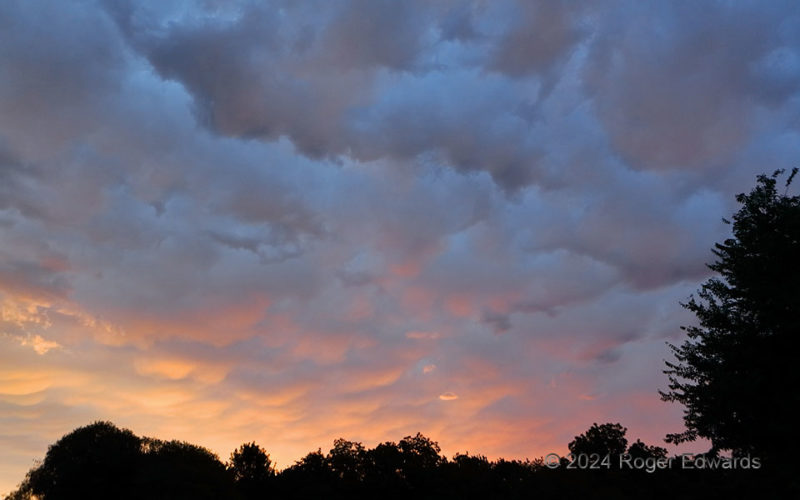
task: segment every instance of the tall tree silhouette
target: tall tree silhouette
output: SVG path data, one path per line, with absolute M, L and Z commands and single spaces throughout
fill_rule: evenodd
M 270 482 L 274 479 L 276 472 L 270 457 L 263 448 L 254 442 L 243 444 L 231 454 L 228 470 L 232 473 L 237 489 L 244 498 L 262 498 L 263 494 L 268 488 Z
M 362 444 L 358 442 L 354 442 L 339 438 L 334 441 L 334 446 L 329 452 L 327 460 L 334 475 L 339 483 L 346 487 L 356 487 L 363 481 L 365 474 L 365 469 L 366 451 Z
M 398 447 L 402 457 L 402 473 L 404 477 L 413 488 L 429 487 L 435 472 L 444 460 L 440 455 L 440 448 L 438 443 L 425 436 L 418 432 L 415 436 L 407 436 L 398 443 Z
M 683 327 L 689 338 L 680 346 L 670 345 L 677 362 L 666 362 L 670 390 L 661 393 L 662 399 L 684 404 L 685 431 L 667 435 L 667 442 L 679 443 L 707 437 L 712 443 L 712 451 L 729 450 L 738 455 L 753 454 L 773 463 L 785 463 L 797 450 L 796 409 L 800 403 L 799 378 L 796 363 L 800 319 L 800 197 L 786 194 L 798 170 L 794 168 L 788 178 L 782 195 L 778 190 L 777 181 L 784 171 L 758 176 L 755 188 L 748 194 L 740 194 L 735 198 L 742 205 L 733 217 L 731 238 L 715 245 L 713 252 L 718 259 L 708 267 L 718 274 L 703 284 L 697 294 L 682 305 L 697 316 L 699 326 Z

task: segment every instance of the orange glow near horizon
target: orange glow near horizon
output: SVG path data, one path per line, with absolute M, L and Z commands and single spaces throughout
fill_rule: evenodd
M 446 455 L 467 451 L 495 458 L 534 458 L 552 451 L 564 451 L 567 441 L 594 421 L 606 421 L 611 414 L 602 396 L 588 396 L 586 382 L 574 385 L 575 377 L 561 378 L 557 386 L 546 380 L 505 380 L 501 366 L 475 355 L 452 367 L 445 358 L 431 354 L 437 343 L 447 340 L 436 332 L 411 330 L 402 335 L 406 342 L 393 349 L 389 358 L 367 359 L 344 370 L 345 354 L 351 349 L 328 343 L 319 344 L 327 350 L 333 346 L 337 356 L 315 356 L 307 339 L 284 351 L 317 364 L 320 376 L 281 379 L 281 366 L 253 366 L 226 357 L 224 346 L 220 360 L 186 352 L 159 353 L 160 343 L 139 345 L 132 337 L 136 331 L 120 326 L 130 344 L 104 343 L 102 335 L 92 335 L 92 329 L 107 329 L 98 322 L 82 321 L 87 335 L 65 346 L 43 339 L 57 336 L 57 326 L 35 313 L 6 316 L 33 332 L 24 337 L 7 335 L 1 338 L 6 361 L 0 371 L 0 397 L 17 423 L 18 434 L 4 438 L 15 445 L 15 455 L 31 454 L 29 459 L 42 458 L 47 446 L 72 429 L 95 420 L 109 420 L 142 436 L 184 440 L 207 447 L 224 459 L 242 442 L 256 441 L 266 448 L 279 467 L 287 467 L 315 448 L 327 449 L 335 438 L 342 437 L 372 446 L 385 441 L 395 441 L 420 431 L 438 441 Z M 16 467 L 7 468 L 4 478 L 6 491 L 25 473 L 24 460 Z M 674 414 L 668 417 L 659 404 L 640 408 L 640 413 L 674 423 Z M 66 411 L 60 419 L 51 414 L 45 426 L 36 418 L 53 405 Z M 641 425 L 635 429 L 637 437 L 657 438 Z M 355 351 L 380 348 L 373 343 L 365 343 Z M 425 359 L 441 359 L 438 364 L 418 362 Z M 242 378 L 243 367 L 256 369 Z M 524 407 L 526 399 L 537 403 Z M 198 331 L 199 340 L 207 335 Z

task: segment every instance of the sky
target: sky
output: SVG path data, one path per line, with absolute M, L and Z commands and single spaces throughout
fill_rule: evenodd
M 321 1 L 73 1 L 6 0 L 0 3 L 0 492 L 9 492 L 58 437 L 95 420 L 109 420 L 140 435 L 185 440 L 211 448 L 224 460 L 237 445 L 256 440 L 282 468 L 340 436 L 369 446 L 421 432 L 438 441 L 446 455 L 467 451 L 492 457 L 531 458 L 559 451 L 594 422 L 622 422 L 629 438 L 661 445 L 664 434 L 682 430 L 682 407 L 660 401 L 658 391 L 667 387 L 663 360 L 694 318 L 679 305 L 709 277 L 712 245 L 731 234 L 721 219 L 736 211 L 735 194 L 751 189 L 757 174 L 798 165 L 800 150 L 800 5 L 790 1 L 732 2 L 363 0 Z

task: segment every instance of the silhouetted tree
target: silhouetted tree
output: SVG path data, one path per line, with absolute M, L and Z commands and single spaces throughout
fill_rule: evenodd
M 695 297 L 682 305 L 697 316 L 699 326 L 683 327 L 689 338 L 680 346 L 670 345 L 677 362 L 667 362 L 670 390 L 661 393 L 662 399 L 683 404 L 686 431 L 667 435 L 667 442 L 679 443 L 703 437 L 711 441 L 713 450 L 732 450 L 735 455 L 751 454 L 776 463 L 795 463 L 789 454 L 797 452 L 796 409 L 800 404 L 799 375 L 796 366 L 798 336 L 800 332 L 800 197 L 786 194 L 797 169 L 793 169 L 786 182 L 783 195 L 778 192 L 776 182 L 783 171 L 776 171 L 772 176 L 760 175 L 755 188 L 748 194 L 739 194 L 735 199 L 742 205 L 733 218 L 733 237 L 715 245 L 713 252 L 717 259 L 709 268 L 718 274 L 703 284 Z
M 143 442 L 144 457 L 138 471 L 138 498 L 170 499 L 175 498 L 218 499 L 233 497 L 233 478 L 217 455 L 205 448 L 182 441 L 167 441 L 145 438 Z
M 595 454 L 602 457 L 608 455 L 614 457 L 625 453 L 627 446 L 627 440 L 625 436 L 627 429 L 618 423 L 608 423 L 600 425 L 593 423 L 593 425 L 584 433 L 575 437 L 573 441 L 568 444 L 569 451 L 576 455 L 581 454 L 590 455 Z
M 403 455 L 396 443 L 392 442 L 385 442 L 378 445 L 373 449 L 367 450 L 365 463 L 366 469 L 366 481 L 370 488 L 398 491 L 406 489 L 408 486 L 403 473 Z
M 188 498 L 231 498 L 233 491 L 233 479 L 215 454 L 204 448 L 180 441 L 164 441 L 136 436 L 130 430 L 118 428 L 109 422 L 96 422 L 87 426 L 78 428 L 51 445 L 42 463 L 30 470 L 17 491 L 8 498 L 28 498 L 32 495 L 41 499 L 69 499 Z
M 366 451 L 361 443 L 354 442 L 339 438 L 334 441 L 334 446 L 330 451 L 327 457 L 327 461 L 331 470 L 339 484 L 344 487 L 349 489 L 360 485 L 364 478 L 365 472 Z
M 294 498 L 316 497 L 320 498 L 329 497 L 333 494 L 335 487 L 335 477 L 325 456 L 319 448 L 317 451 L 309 453 L 281 473 L 281 486 L 284 493 Z
M 141 454 L 141 439 L 126 429 L 119 429 L 111 423 L 98 421 L 87 426 L 78 428 L 66 435 L 50 446 L 43 462 L 37 467 L 30 471 L 21 490 L 26 490 L 40 498 L 48 499 L 69 498 L 132 498 L 135 476 Z
M 510 490 L 516 490 L 525 483 L 530 481 L 534 474 L 543 469 L 543 463 L 542 459 L 537 459 L 533 461 L 527 460 L 523 461 L 519 460 L 507 460 L 500 458 L 492 466 L 494 471 L 499 477 L 501 482 L 506 485 Z
M 667 450 L 662 447 L 647 445 L 638 439 L 630 445 L 627 452 L 632 458 L 640 458 L 644 459 L 653 458 L 658 459 L 667 457 Z
M 254 442 L 241 445 L 238 449 L 231 453 L 228 469 L 232 474 L 236 484 L 236 488 L 244 498 L 263 498 L 265 491 L 269 488 L 271 480 L 275 477 L 276 472 L 269 455 L 263 448 Z
M 439 456 L 440 450 L 438 443 L 419 433 L 414 436 L 407 436 L 397 444 L 402 457 L 402 473 L 404 478 L 413 487 L 430 486 L 431 481 L 434 479 L 436 470 L 443 461 L 443 457 Z
M 425 436 L 418 432 L 415 436 L 407 436 L 398 443 L 398 447 L 403 457 L 405 466 L 425 468 L 434 468 L 443 460 L 439 454 L 441 450 L 438 443 Z
M 488 474 L 492 469 L 492 464 L 484 455 L 471 455 L 468 453 L 456 453 L 450 463 L 454 465 L 459 470 L 471 476 L 479 476 Z
M 439 444 L 422 435 L 408 436 L 398 443 L 387 442 L 368 450 L 362 444 L 338 438 L 327 456 L 320 450 L 310 453 L 282 472 L 276 474 L 266 452 L 254 443 L 244 444 L 232 453 L 227 468 L 207 449 L 184 442 L 141 438 L 104 422 L 98 422 L 67 435 L 51 447 L 45 460 L 29 472 L 19 489 L 5 498 L 11 500 L 94 498 L 201 499 L 273 498 L 290 499 L 380 499 L 559 498 L 591 497 L 596 498 L 796 498 L 800 493 L 796 483 L 758 471 L 706 470 L 694 474 L 674 469 L 643 472 L 626 466 L 603 474 L 590 470 L 549 469 L 542 460 L 522 461 L 490 460 L 481 455 L 457 454 L 450 461 L 440 455 Z M 625 428 L 618 424 L 594 425 L 569 444 L 574 453 L 620 454 L 626 447 Z M 646 445 L 638 440 L 626 449 L 634 458 L 661 458 L 667 454 L 663 448 Z
M 317 451 L 308 453 L 307 455 L 295 463 L 296 464 L 290 468 L 312 477 L 325 478 L 330 477 L 331 473 L 330 466 L 324 454 L 318 449 Z
M 453 457 L 452 460 L 444 464 L 449 473 L 446 478 L 449 485 L 458 489 L 462 496 L 466 496 L 473 495 L 479 492 L 485 495 L 492 493 L 499 493 L 497 486 L 497 477 L 492 463 L 485 456 L 456 453 Z

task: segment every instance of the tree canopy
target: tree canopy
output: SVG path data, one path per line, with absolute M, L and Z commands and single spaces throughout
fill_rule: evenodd
M 268 453 L 255 442 L 243 444 L 231 454 L 227 469 L 232 473 L 238 492 L 245 498 L 260 498 L 260 494 L 268 488 L 270 481 L 275 478 L 276 471 Z
M 756 186 L 750 193 L 737 195 L 736 200 L 741 206 L 733 216 L 732 227 L 732 237 L 714 246 L 715 261 L 708 266 L 716 274 L 702 285 L 698 293 L 682 305 L 696 315 L 699 325 L 683 327 L 689 338 L 680 346 L 670 345 L 676 361 L 666 363 L 670 390 L 661 393 L 662 399 L 684 404 L 685 431 L 667 435 L 667 442 L 678 443 L 704 437 L 712 442 L 712 452 L 729 449 L 736 455 L 752 454 L 774 464 L 786 462 L 797 449 L 795 408 L 800 405 L 798 372 L 795 365 L 800 327 L 800 197 L 786 194 L 797 171 L 796 167 L 788 177 L 780 193 L 777 183 L 784 171 L 758 176 Z
M 97 422 L 69 433 L 51 446 L 44 460 L 30 471 L 18 490 L 7 496 L 8 500 L 92 498 L 215 499 L 305 499 L 310 498 L 343 499 L 374 498 L 397 499 L 415 498 L 428 499 L 589 497 L 596 498 L 698 498 L 702 496 L 731 497 L 785 492 L 788 488 L 758 471 L 701 471 L 695 475 L 673 468 L 648 472 L 624 467 L 610 466 L 600 470 L 549 468 L 541 458 L 533 460 L 491 460 L 480 454 L 457 453 L 450 459 L 440 453 L 439 444 L 422 434 L 407 436 L 398 442 L 384 442 L 371 449 L 357 442 L 337 438 L 329 452 L 314 451 L 282 471 L 276 471 L 265 450 L 252 441 L 235 449 L 228 463 L 224 465 L 215 454 L 204 448 L 181 441 L 169 441 L 137 436 L 108 422 Z M 619 424 L 595 424 L 568 445 L 574 453 L 616 454 L 626 452 L 626 429 Z M 627 448 L 628 455 L 642 459 L 665 458 L 666 450 L 637 441 Z
M 628 441 L 625 436 L 627 429 L 618 423 L 608 423 L 600 425 L 594 423 L 586 432 L 575 437 L 573 441 L 569 443 L 568 448 L 574 454 L 580 454 L 593 455 L 591 454 L 617 456 L 625 453 Z
M 136 478 L 134 474 L 141 456 L 142 440 L 127 429 L 120 429 L 109 422 L 100 421 L 76 429 L 50 446 L 43 462 L 29 472 L 25 482 L 31 493 L 39 497 L 52 498 L 130 498 L 130 493 L 136 484 Z
M 8 497 L 14 499 L 36 498 L 51 499 L 63 499 L 80 498 L 84 499 L 185 498 L 231 498 L 231 483 L 224 466 L 212 452 L 202 447 L 180 441 L 167 441 L 139 437 L 127 429 L 120 429 L 110 422 L 99 421 L 76 429 L 50 446 L 44 459 L 39 465 L 30 470 L 18 490 Z

